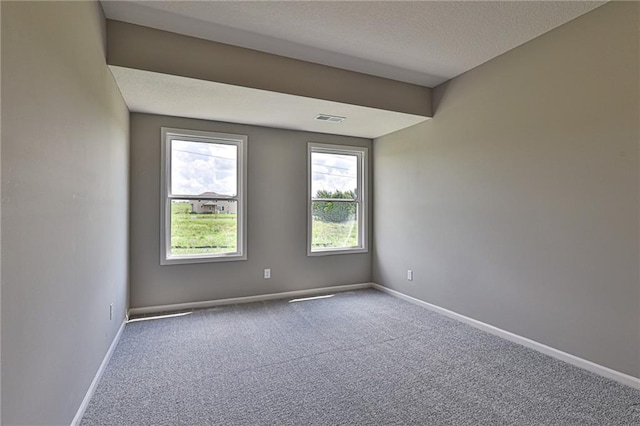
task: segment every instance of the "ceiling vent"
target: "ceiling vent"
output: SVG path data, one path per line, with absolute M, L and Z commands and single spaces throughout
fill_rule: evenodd
M 347 117 L 336 116 L 325 114 L 318 114 L 315 118 L 315 120 L 322 121 L 337 123 L 339 123 L 343 122 L 346 118 Z

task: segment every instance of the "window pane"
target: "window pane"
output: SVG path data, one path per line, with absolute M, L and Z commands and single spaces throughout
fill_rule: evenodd
M 358 234 L 357 211 L 358 205 L 354 202 L 332 202 L 314 201 L 312 204 L 312 239 L 311 246 L 312 250 L 318 250 L 334 248 L 349 248 L 358 246 Z
M 171 193 L 177 195 L 205 195 L 214 196 L 218 195 L 237 196 L 237 146 L 233 145 L 185 141 L 173 139 L 171 143 Z
M 238 236 L 237 205 L 237 200 L 203 200 L 194 199 L 190 200 L 171 200 L 171 232 L 170 255 L 177 256 L 183 256 L 213 253 L 236 253 Z
M 358 157 L 355 155 L 333 154 L 329 153 L 311 152 L 311 197 L 316 198 L 350 198 L 355 199 L 358 182 L 357 173 Z

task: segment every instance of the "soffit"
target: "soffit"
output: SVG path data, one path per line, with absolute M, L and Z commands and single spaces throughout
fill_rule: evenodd
M 202 80 L 110 65 L 110 67 L 130 111 L 228 122 L 321 133 L 336 134 L 373 139 L 425 121 L 427 117 L 286 94 Z M 315 116 L 322 113 L 346 117 L 343 123 L 333 123 L 314 120 Z

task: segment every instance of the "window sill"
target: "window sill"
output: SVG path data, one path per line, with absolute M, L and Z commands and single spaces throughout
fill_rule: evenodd
M 367 248 L 346 248 L 342 249 L 330 249 L 314 251 L 308 250 L 307 256 L 311 257 L 316 256 L 341 255 L 346 254 L 360 254 L 369 252 Z
M 160 264 L 163 265 L 190 264 L 203 263 L 225 262 L 232 261 L 240 261 L 247 260 L 247 256 L 234 254 L 234 255 L 203 256 L 185 257 L 179 257 L 161 258 Z

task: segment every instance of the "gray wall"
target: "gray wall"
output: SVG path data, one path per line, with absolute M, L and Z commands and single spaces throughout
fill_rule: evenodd
M 131 114 L 131 216 L 130 251 L 131 308 L 228 298 L 366 282 L 371 280 L 371 253 L 308 257 L 306 249 L 307 145 L 309 141 L 371 147 L 371 140 L 182 118 L 141 114 Z M 243 261 L 161 266 L 159 260 L 160 210 L 160 130 L 162 126 L 248 135 L 248 261 Z M 263 280 L 263 268 L 272 268 L 272 279 Z
M 2 423 L 2 267 L 2 244 L 0 243 L 0 423 Z M 0 84 L 0 151 L 2 151 L 2 84 Z M 0 46 L 2 46 L 2 2 L 0 2 Z M 0 55 L 0 83 L 2 80 L 2 55 Z M 2 196 L 0 196 L 0 224 L 2 221 Z M 2 159 L 0 155 L 0 177 L 2 172 Z M 1 233 L 2 226 L 0 226 L 0 242 L 2 241 L 2 231 Z M 0 195 L 2 192 L 2 185 L 0 185 Z
M 98 2 L 2 2 L 2 161 L 1 166 L 2 218 L 2 260 L 2 424 L 70 424 L 100 364 L 124 319 L 127 293 L 128 171 L 128 112 L 105 62 L 104 32 L 105 22 Z M 115 303 L 114 320 L 109 320 L 109 303 Z
M 639 376 L 640 295 L 639 266 L 639 40 L 638 3 L 612 3 L 604 6 L 468 72 L 435 89 L 435 119 L 374 141 L 375 203 L 373 279 L 382 285 L 631 375 Z M 406 269 L 415 270 L 415 281 L 406 281 Z
M 1 321 L 2 317 L 1 312 L 1 295 L 2 291 L 1 270 L 1 242 L 0 245 L 0 424 L 2 421 L 2 385 L 1 387 L 2 379 L 2 361 L 1 356 L 2 352 L 1 347 L 1 329 L 2 331 Z M 1 116 L 1 98 L 2 100 L 1 91 L 1 83 L 0 86 L 0 152 L 1 150 L 2 133 L 1 126 L 2 121 Z M 2 33 L 1 29 L 2 27 L 1 23 L 2 21 L 2 2 L 0 2 L 0 45 L 1 47 Z M 2 61 L 0 56 L 0 83 L 2 79 L 2 67 L 1 65 Z M 1 224 L 2 199 L 0 195 L 0 222 Z M 1 155 L 0 157 L 0 177 L 1 175 Z M 0 242 L 1 240 L 1 225 L 0 227 Z M 0 193 L 1 195 L 1 184 L 0 186 Z

